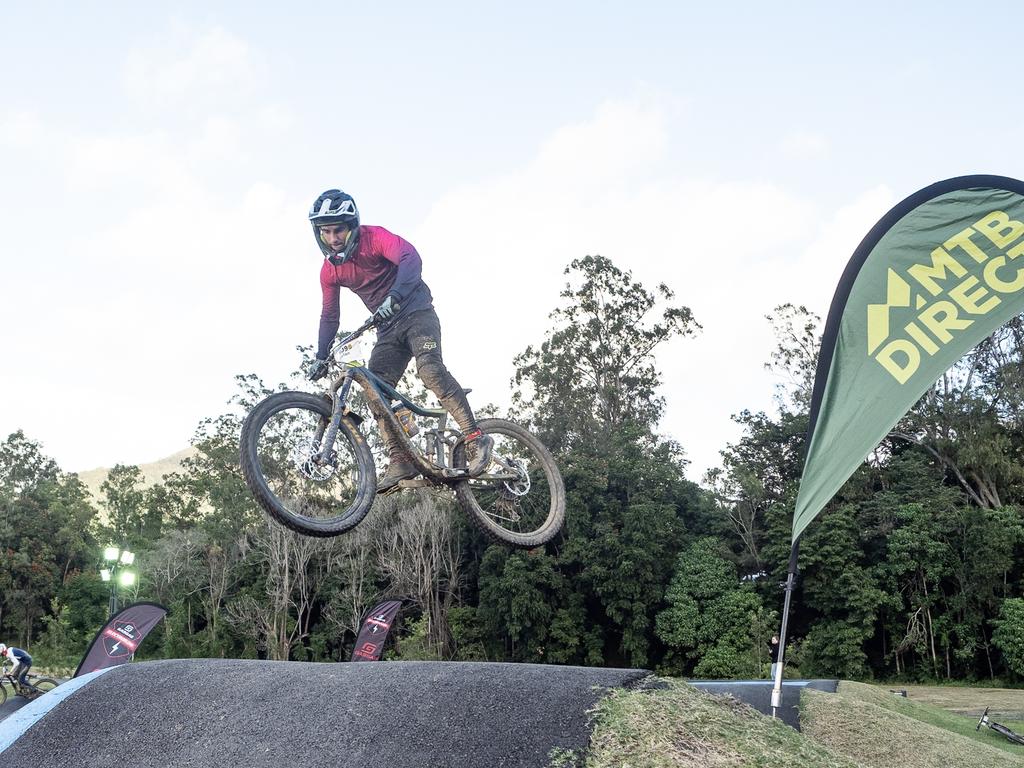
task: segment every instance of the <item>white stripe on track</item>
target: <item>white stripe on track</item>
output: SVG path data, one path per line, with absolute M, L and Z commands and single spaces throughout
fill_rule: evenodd
M 0 754 L 7 749 L 33 725 L 59 703 L 98 676 L 115 667 L 111 667 L 92 672 L 59 685 L 58 687 L 34 700 L 14 712 L 0 722 Z

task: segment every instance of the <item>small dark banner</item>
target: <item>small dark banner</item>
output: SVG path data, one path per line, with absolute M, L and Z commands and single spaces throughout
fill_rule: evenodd
M 76 677 L 102 669 L 120 665 L 130 661 L 138 647 L 150 631 L 167 613 L 167 609 L 159 604 L 148 602 L 140 602 L 125 607 L 112 617 L 99 631 L 86 652 L 74 676 Z
M 386 639 L 397 614 L 402 605 L 401 601 L 394 600 L 381 603 L 370 610 L 362 624 L 352 656 L 351 661 L 376 661 L 380 660 Z

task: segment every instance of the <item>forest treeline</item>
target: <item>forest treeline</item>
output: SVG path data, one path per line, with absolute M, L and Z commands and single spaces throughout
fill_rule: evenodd
M 30 436 L 15 431 L 0 446 L 0 640 L 29 648 L 42 665 L 73 666 L 106 616 L 108 588 L 99 575 L 103 547 L 111 543 L 135 551 L 139 581 L 120 598 L 156 600 L 171 612 L 144 645 L 140 657 L 251 657 L 317 661 L 348 660 L 362 613 L 383 598 L 399 598 L 405 606 L 390 658 L 488 660 L 641 667 L 698 678 L 764 676 L 770 637 L 777 629 L 821 323 L 803 307 L 780 305 L 769 319 L 780 342 L 768 365 L 781 376 L 774 412 L 740 412 L 741 439 L 723 448 L 721 465 L 698 484 L 685 479 L 685 446 L 657 432 L 665 404 L 654 354 L 670 342 L 700 332 L 697 321 L 664 284 L 649 290 L 604 257 L 587 257 L 568 265 L 566 286 L 545 338 L 516 356 L 511 415 L 534 428 L 556 455 L 568 490 L 565 534 L 543 548 L 523 553 L 487 543 L 444 492 L 412 491 L 382 499 L 355 532 L 331 540 L 304 538 L 268 521 L 256 507 L 238 468 L 238 435 L 243 414 L 271 390 L 253 375 L 238 377 L 238 392 L 226 412 L 202 421 L 193 440 L 198 452 L 159 484 L 144 488 L 138 467 L 116 465 L 94 499 L 75 475 L 63 471 Z M 1009 685 L 1024 679 L 1024 467 L 1024 323 L 1018 318 L 985 341 L 934 386 L 869 457 L 804 534 L 788 650 L 793 675 L 914 680 L 998 680 Z

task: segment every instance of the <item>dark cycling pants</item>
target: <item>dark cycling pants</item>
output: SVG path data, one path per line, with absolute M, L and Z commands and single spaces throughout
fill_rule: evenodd
M 381 332 L 372 351 L 368 366 L 369 370 L 394 388 L 411 360 L 415 357 L 419 379 L 436 395 L 440 403 L 453 417 L 463 432 L 470 432 L 476 428 L 476 421 L 463 389 L 447 369 L 442 360 L 440 322 L 433 308 L 414 312 L 407 316 L 400 318 Z
M 11 674 L 21 685 L 28 686 L 27 676 L 28 672 L 32 665 L 31 661 L 25 662 L 19 661 L 13 668 Z

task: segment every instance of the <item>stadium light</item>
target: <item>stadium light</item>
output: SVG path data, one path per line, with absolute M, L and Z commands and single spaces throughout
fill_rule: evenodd
M 134 563 L 135 553 L 113 546 L 104 548 L 103 558 L 107 566 L 100 570 L 101 580 L 109 583 L 110 587 L 108 605 L 108 618 L 114 615 L 118 609 L 118 585 L 128 589 L 136 583 L 136 573 L 126 568 Z

